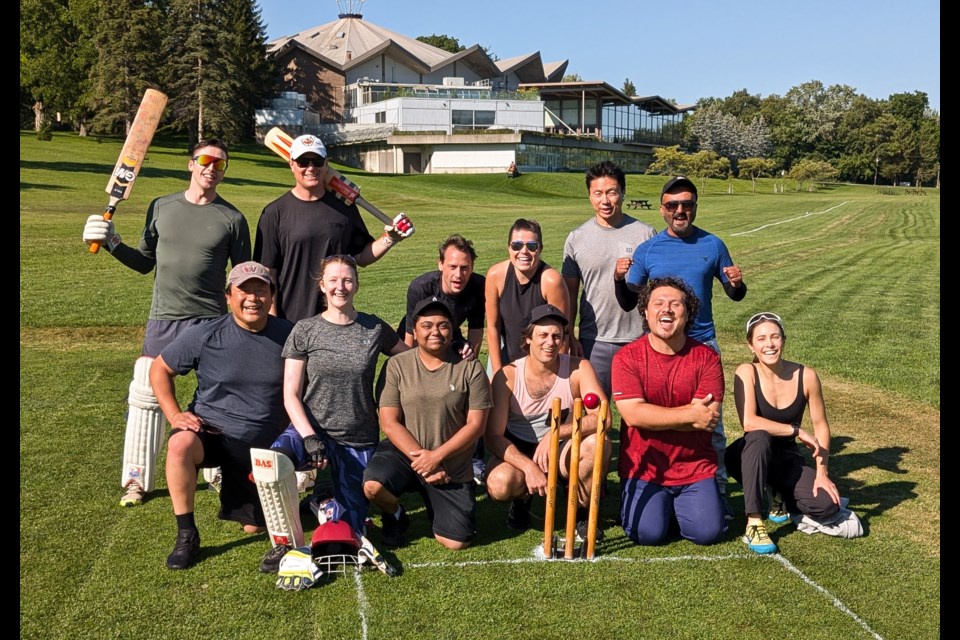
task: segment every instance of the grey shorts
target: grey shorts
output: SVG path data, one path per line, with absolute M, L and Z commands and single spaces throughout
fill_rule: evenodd
M 191 318 L 179 320 L 147 320 L 144 342 L 141 356 L 157 357 L 162 350 L 183 332 L 191 327 L 208 322 L 216 318 Z

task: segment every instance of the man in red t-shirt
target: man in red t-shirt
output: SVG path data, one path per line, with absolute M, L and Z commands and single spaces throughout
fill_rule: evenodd
M 722 498 L 714 478 L 718 459 L 711 443 L 711 434 L 719 418 L 724 389 L 723 372 L 719 355 L 713 349 L 686 336 L 690 320 L 697 315 L 699 301 L 688 285 L 678 277 L 651 279 L 640 293 L 639 305 L 646 333 L 617 353 L 612 366 L 612 396 L 622 417 L 619 473 L 622 483 L 621 517 L 625 534 L 637 544 L 652 545 L 662 543 L 668 535 L 671 518 L 675 516 L 682 536 L 698 545 L 716 543 L 726 531 Z

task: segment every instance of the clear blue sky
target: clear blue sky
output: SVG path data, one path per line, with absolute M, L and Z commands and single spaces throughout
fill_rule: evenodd
M 845 84 L 874 99 L 884 99 L 892 93 L 926 91 L 932 108 L 940 110 L 940 0 L 808 0 L 804 2 L 695 0 L 673 3 L 626 0 L 607 2 L 578 0 L 367 0 L 362 7 L 363 19 L 408 36 L 443 34 L 457 38 L 462 45 L 481 44 L 503 59 L 538 51 L 545 62 L 569 59 L 567 72 L 579 74 L 584 80 L 603 80 L 618 88 L 630 77 L 640 95 L 659 95 L 685 105 L 703 97 L 725 97 L 740 89 L 764 96 L 786 93 L 791 87 L 816 79 L 827 85 Z M 339 11 L 336 0 L 258 0 L 270 40 L 334 21 Z

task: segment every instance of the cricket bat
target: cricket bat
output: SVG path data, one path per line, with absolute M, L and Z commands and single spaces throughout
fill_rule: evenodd
M 105 220 L 110 220 L 115 212 L 118 204 L 121 200 L 128 199 L 169 97 L 161 92 L 153 89 L 147 89 L 138 110 L 115 167 L 105 189 L 110 198 L 104 214 Z M 89 247 L 90 253 L 99 253 L 100 243 L 92 243 Z
M 393 226 L 394 222 L 392 218 L 369 202 L 360 195 L 360 187 L 347 179 L 340 173 L 328 164 L 326 170 L 326 181 L 325 188 L 333 193 L 341 200 L 349 205 L 356 204 L 373 215 L 385 224 Z M 293 138 L 279 127 L 272 127 L 265 136 L 264 144 L 282 158 L 289 161 Z

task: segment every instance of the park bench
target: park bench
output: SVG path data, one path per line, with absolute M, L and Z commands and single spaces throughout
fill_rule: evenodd
M 648 199 L 631 199 L 627 206 L 634 209 L 642 208 L 647 209 L 653 209 Z

